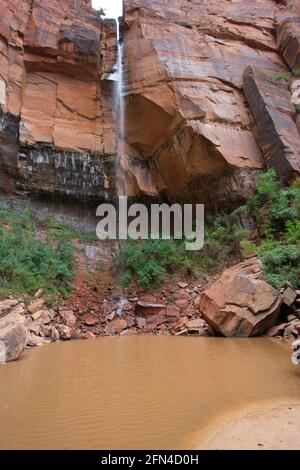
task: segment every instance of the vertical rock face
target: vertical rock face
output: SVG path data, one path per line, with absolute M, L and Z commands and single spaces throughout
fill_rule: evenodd
M 293 180 L 298 178 L 300 174 L 300 135 L 293 117 L 295 113 L 289 89 L 285 83 L 279 83 L 258 70 L 256 67 L 249 66 L 244 73 L 244 90 L 254 117 L 257 127 L 258 141 L 263 153 L 264 162 L 267 167 L 273 167 L 282 178 L 289 180 Z
M 19 188 L 34 192 L 57 193 L 79 197 L 108 197 L 114 190 L 114 177 L 111 170 L 115 154 L 116 138 L 112 112 L 114 89 L 113 83 L 105 79 L 113 70 L 116 59 L 116 23 L 112 21 L 102 21 L 98 12 L 92 9 L 90 0 L 1 0 L 0 5 L 0 102 L 6 131 L 10 136 L 9 142 L 2 133 L 2 140 L 10 144 L 9 152 L 4 152 L 0 142 L 0 163 L 7 177 L 1 183 L 1 190 L 11 188 L 15 179 Z M 18 154 L 12 134 L 19 134 L 20 150 Z M 12 115 L 15 120 L 15 133 L 11 129 Z
M 300 76 L 300 19 L 299 14 L 294 13 L 290 11 L 280 15 L 277 19 L 277 34 L 278 40 L 283 56 L 290 67 L 293 70 Z
M 124 39 L 125 123 L 125 139 L 121 164 L 115 174 L 117 116 L 114 111 L 115 84 L 109 78 L 115 67 L 117 50 L 116 21 L 101 19 L 99 13 L 91 8 L 91 0 L 0 0 L 0 191 L 11 192 L 15 186 L 25 192 L 52 194 L 80 199 L 113 198 L 116 183 L 120 192 L 130 196 L 162 194 L 170 200 L 202 202 L 209 208 L 234 207 L 249 197 L 256 184 L 258 172 L 265 166 L 274 166 L 281 176 L 289 180 L 299 173 L 299 122 L 290 103 L 291 95 L 274 76 L 290 67 L 294 71 L 299 67 L 299 3 L 292 0 L 227 0 L 222 4 L 216 0 L 126 0 L 122 35 Z M 245 72 L 250 65 L 253 73 Z
M 273 0 L 231 0 L 222 3 L 210 0 L 186 0 L 167 2 L 152 0 L 126 0 L 124 30 L 126 82 L 126 149 L 125 170 L 129 182 L 136 191 L 138 185 L 142 192 L 145 178 L 136 177 L 135 167 L 147 166 L 152 184 L 170 199 L 199 201 L 209 206 L 226 206 L 235 205 L 248 197 L 256 183 L 256 176 L 264 164 L 260 149 L 254 137 L 251 114 L 242 89 L 244 70 L 253 63 L 260 72 L 272 77 L 285 67 L 276 39 L 276 28 L 274 17 L 286 8 Z

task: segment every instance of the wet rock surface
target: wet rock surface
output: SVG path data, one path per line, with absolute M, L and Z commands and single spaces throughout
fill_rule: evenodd
M 281 14 L 277 18 L 277 37 L 280 48 L 285 59 L 292 70 L 294 70 L 299 76 L 300 72 L 300 21 L 299 14 L 291 10 Z M 297 3 L 299 3 L 295 1 L 295 8 Z
M 3 117 L 0 121 L 0 168 L 1 172 L 0 190 L 10 193 L 17 181 L 18 189 L 35 194 L 39 193 L 58 194 L 75 198 L 105 197 L 113 187 L 106 162 L 108 157 L 114 158 L 116 145 L 115 128 L 113 113 L 114 99 L 114 84 L 107 79 L 114 69 L 117 51 L 116 21 L 102 19 L 97 11 L 93 9 L 90 1 L 56 0 L 47 1 L 43 0 L 1 0 L 0 5 L 0 106 Z
M 294 120 L 295 110 L 292 103 L 292 98 L 290 92 L 286 83 L 263 73 L 255 66 L 249 66 L 244 73 L 244 91 L 255 120 L 257 131 L 257 140 L 262 152 L 265 165 L 269 168 L 275 168 L 279 176 L 288 181 L 300 178 L 300 135 L 298 129 Z
M 0 319 L 0 363 L 10 362 L 16 360 L 25 348 L 27 341 L 27 331 L 25 323 L 25 318 L 21 314 L 10 311 L 9 313 Z
M 271 77 L 285 69 L 284 62 L 278 50 L 274 16 L 286 12 L 287 6 L 271 0 L 247 2 L 243 1 L 227 2 L 225 11 L 220 3 L 209 1 L 173 1 L 172 5 L 156 1 L 128 0 L 125 4 L 125 29 L 124 34 L 126 85 L 126 156 L 124 164 L 129 186 L 133 192 L 138 188 L 143 193 L 147 187 L 150 193 L 156 190 L 173 200 L 200 200 L 208 206 L 227 206 L 237 204 L 248 197 L 256 183 L 256 175 L 264 163 L 259 147 L 255 142 L 251 115 L 242 91 L 244 70 L 253 63 L 263 73 Z M 262 122 L 261 134 L 268 133 L 268 123 Z M 288 130 L 283 137 L 288 138 Z
M 265 164 L 275 167 L 283 178 L 293 178 L 299 170 L 299 147 L 291 150 L 300 133 L 282 108 L 275 103 L 274 115 L 268 105 L 259 120 L 253 99 L 246 102 L 243 91 L 243 74 L 249 65 L 253 65 L 268 78 L 287 70 L 286 62 L 293 71 L 299 64 L 299 13 L 297 5 L 265 0 L 226 2 L 226 9 L 214 0 L 173 0 L 172 5 L 154 0 L 126 0 L 121 34 L 124 41 L 125 142 L 117 172 L 115 166 L 117 149 L 115 83 L 110 79 L 117 61 L 117 29 L 115 20 L 102 19 L 89 1 L 1 0 L 0 43 L 0 190 L 11 194 L 17 182 L 17 190 L 29 194 L 84 200 L 94 199 L 111 200 L 117 188 L 131 196 L 165 197 L 172 201 L 195 201 L 205 203 L 208 209 L 236 207 L 250 196 L 257 182 L 257 175 Z M 280 87 L 271 93 L 274 98 L 281 94 Z M 250 105 L 257 128 L 253 127 Z

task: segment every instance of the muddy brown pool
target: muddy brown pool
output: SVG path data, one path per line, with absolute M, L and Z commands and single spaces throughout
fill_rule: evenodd
M 53 344 L 25 352 L 20 360 L 15 363 L 0 366 L 0 449 L 188 449 L 192 444 L 193 436 L 223 414 L 251 405 L 284 401 L 300 402 L 300 370 L 291 364 L 289 347 L 275 340 L 265 338 L 240 340 L 205 338 L 148 337 L 107 338 L 93 341 L 78 341 Z

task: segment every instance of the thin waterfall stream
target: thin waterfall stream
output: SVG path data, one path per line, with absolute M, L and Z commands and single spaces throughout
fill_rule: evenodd
M 125 134 L 125 111 L 124 88 L 124 68 L 123 64 L 124 48 L 123 38 L 121 36 L 121 30 L 120 18 L 117 19 L 117 49 L 118 47 L 117 56 L 117 98 L 116 102 L 117 106 L 117 117 L 118 115 L 117 124 L 117 166 L 116 170 L 117 178 L 117 196 L 127 196 L 126 180 L 123 170 L 123 160 L 125 157 L 124 153 L 125 147 L 124 148 Z M 116 315 L 120 317 L 123 315 L 123 308 L 128 302 L 123 290 L 120 296 Z M 122 241 L 119 239 L 119 250 L 122 246 Z

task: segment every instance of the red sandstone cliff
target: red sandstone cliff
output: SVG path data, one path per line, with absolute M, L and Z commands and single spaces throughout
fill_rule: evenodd
M 299 134 L 294 122 L 295 114 L 287 86 L 273 79 L 275 75 L 287 69 L 284 57 L 292 69 L 299 63 L 299 18 L 289 5 L 271 0 L 229 0 L 222 2 L 207 0 L 179 0 L 169 1 L 125 0 L 125 23 L 126 123 L 127 158 L 124 163 L 129 188 L 134 194 L 139 186 L 142 192 L 151 179 L 152 191 L 158 190 L 174 200 L 197 200 L 212 206 L 236 204 L 248 197 L 256 183 L 256 176 L 263 166 L 274 166 L 282 177 L 289 179 L 300 173 Z M 252 66 L 256 72 L 246 74 L 247 66 Z
M 94 196 L 103 189 L 104 179 L 109 180 L 103 166 L 104 156 L 115 155 L 115 127 L 112 114 L 113 100 L 113 83 L 104 80 L 113 69 L 116 59 L 116 25 L 114 21 L 102 21 L 98 12 L 92 9 L 90 0 L 1 0 L 0 5 L 0 102 L 3 113 L 7 113 L 6 128 L 1 132 L 6 135 L 1 150 L 2 177 L 1 182 L 2 189 L 11 190 L 15 178 L 20 188 L 42 192 L 57 192 L 66 194 Z M 19 134 L 20 151 L 16 153 L 17 133 Z
M 282 178 L 289 180 L 299 177 L 299 114 L 297 128 L 295 111 L 289 88 L 293 81 L 276 80 L 276 74 L 289 70 L 299 73 L 300 61 L 299 2 L 294 0 L 227 0 L 222 3 L 214 0 L 125 0 L 124 37 L 124 57 L 126 108 L 125 130 L 126 140 L 120 167 L 115 175 L 116 145 L 116 117 L 113 112 L 114 83 L 108 79 L 116 62 L 116 22 L 108 20 L 103 21 L 92 7 L 90 0 L 0 0 L 0 191 L 11 192 L 15 186 L 28 192 L 53 194 L 83 198 L 111 198 L 115 192 L 116 178 L 120 193 L 136 196 L 143 194 L 153 195 L 164 194 L 169 200 L 198 201 L 211 207 L 234 206 L 245 200 L 251 193 L 256 183 L 257 173 L 264 167 L 275 167 Z

